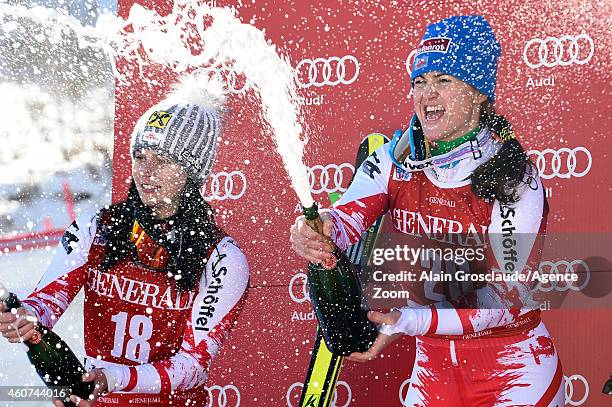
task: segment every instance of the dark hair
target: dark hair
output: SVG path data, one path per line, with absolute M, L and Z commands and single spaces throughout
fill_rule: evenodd
M 183 190 L 177 213 L 170 218 L 175 237 L 171 239 L 168 233 L 162 233 L 154 226 L 158 221 L 153 218 L 151 209 L 142 203 L 133 180 L 126 200 L 110 206 L 107 210 L 109 218 L 103 230 L 106 241 L 105 255 L 101 266 L 104 270 L 108 270 L 118 262 L 130 255 L 135 255 L 136 247 L 130 240 L 135 218 L 137 219 L 146 232 L 160 244 L 168 249 L 170 256 L 166 272 L 182 275 L 177 281 L 178 288 L 187 291 L 193 290 L 198 282 L 206 263 L 209 251 L 218 241 L 223 234 L 222 230 L 215 225 L 212 209 L 204 200 L 200 193 L 197 181 L 188 178 Z
M 471 176 L 472 186 L 472 191 L 480 198 L 491 201 L 496 200 L 503 204 L 515 203 L 519 200 L 518 187 L 524 182 L 526 174 L 531 170 L 532 165 L 527 154 L 520 143 L 515 137 L 511 123 L 504 117 L 496 113 L 492 105 L 488 102 L 484 102 L 480 120 L 480 124 L 489 128 L 503 143 L 499 151 L 490 159 L 476 168 Z

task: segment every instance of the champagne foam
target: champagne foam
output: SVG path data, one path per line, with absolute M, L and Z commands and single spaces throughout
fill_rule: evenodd
M 154 80 L 143 77 L 143 68 L 149 64 L 158 64 L 180 75 L 208 68 L 211 72 L 228 69 L 245 75 L 248 85 L 260 96 L 263 115 L 272 131 L 275 143 L 294 188 L 302 205 L 309 208 L 313 203 L 306 167 L 303 162 L 304 141 L 300 137 L 303 131 L 301 111 L 294 78 L 294 71 L 288 58 L 279 55 L 274 45 L 267 42 L 262 31 L 251 25 L 242 23 L 233 9 L 212 7 L 206 4 L 194 4 L 190 1 L 180 0 L 174 2 L 171 13 L 163 16 L 138 4 L 133 4 L 126 20 L 110 14 L 100 14 L 95 26 L 84 26 L 75 18 L 41 6 L 29 8 L 0 3 L 0 18 L 12 20 L 25 18 L 49 28 L 45 34 L 54 41 L 61 41 L 62 30 L 69 29 L 78 36 L 80 46 L 100 49 L 108 55 L 114 75 L 120 84 L 129 86 L 131 79 L 117 71 L 115 61 L 120 58 L 136 65 L 141 79 L 154 85 Z M 194 46 L 188 42 L 192 35 L 185 35 L 186 31 L 200 37 L 203 47 L 194 51 Z M 68 69 L 79 69 L 68 65 Z

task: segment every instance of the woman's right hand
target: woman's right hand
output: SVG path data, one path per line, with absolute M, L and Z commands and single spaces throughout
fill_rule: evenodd
M 0 333 L 11 343 L 25 342 L 32 338 L 37 333 L 36 328 L 36 318 L 31 312 L 27 311 L 23 308 L 19 308 L 15 314 L 7 310 L 4 304 L 0 303 Z
M 371 360 L 375 358 L 390 344 L 403 335 L 403 333 L 397 333 L 389 335 L 379 331 L 377 337 L 371 347 L 366 351 L 361 353 L 355 352 L 345 358 L 351 361 L 363 363 Z M 391 326 L 397 323 L 401 316 L 401 312 L 398 310 L 392 310 L 391 312 L 385 313 L 374 311 L 369 311 L 367 315 L 368 319 L 376 324 L 380 327 L 381 324 Z
M 297 218 L 294 224 L 291 228 L 291 233 L 290 240 L 294 251 L 300 256 L 309 261 L 314 263 L 335 262 L 335 258 L 332 253 L 335 249 L 335 246 L 331 239 L 333 224 L 332 217 L 329 211 L 320 211 L 320 217 L 323 223 L 323 235 L 316 232 L 306 223 L 305 215 Z

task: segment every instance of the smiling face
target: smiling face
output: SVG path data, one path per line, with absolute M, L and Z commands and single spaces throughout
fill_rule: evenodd
M 465 82 L 453 76 L 434 71 L 415 78 L 413 85 L 414 108 L 422 127 L 425 138 L 429 141 L 448 141 L 458 138 L 477 127 L 479 121 L 482 103 L 487 100 L 487 97 Z
M 154 217 L 160 219 L 164 219 L 175 214 L 178 208 L 182 192 L 188 176 L 186 171 L 179 165 L 170 159 L 152 150 L 146 149 L 136 150 L 133 157 L 132 174 L 137 190 L 141 199 L 144 204 L 152 209 Z

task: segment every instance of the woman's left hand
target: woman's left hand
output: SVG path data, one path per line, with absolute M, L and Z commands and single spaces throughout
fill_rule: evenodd
M 104 374 L 101 369 L 94 369 L 89 372 L 84 374 L 82 378 L 82 382 L 94 382 L 95 384 L 94 390 L 90 399 L 86 400 L 74 395 L 69 398 L 77 407 L 90 407 L 94 405 L 99 396 L 105 394 L 108 387 L 106 376 Z M 64 403 L 60 400 L 55 399 L 52 403 L 58 407 L 65 407 Z
M 366 351 L 361 353 L 357 352 L 353 353 L 346 358 L 349 360 L 362 363 L 373 359 L 379 355 L 383 349 L 404 334 L 400 333 L 389 335 L 379 332 L 372 346 Z M 368 319 L 378 325 L 384 324 L 389 325 L 395 325 L 401 316 L 401 312 L 397 310 L 394 310 L 388 313 L 384 313 L 373 311 L 368 311 Z

